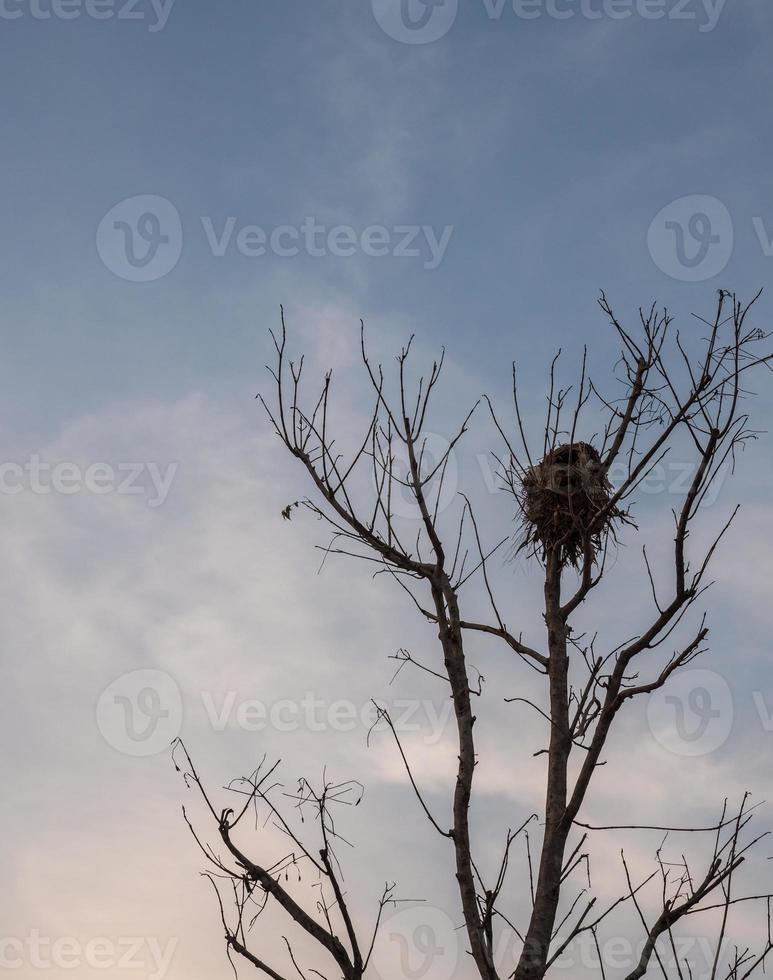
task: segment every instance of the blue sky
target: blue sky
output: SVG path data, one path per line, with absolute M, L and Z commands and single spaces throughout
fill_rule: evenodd
M 625 320 L 654 301 L 667 305 L 689 332 L 723 287 L 747 298 L 770 284 L 773 256 L 771 6 L 763 0 L 518 3 L 470 0 L 428 8 L 429 23 L 448 28 L 428 43 L 401 25 L 397 0 L 245 0 L 103 3 L 99 21 L 86 1 L 0 1 L 2 172 L 0 419 L 4 463 L 104 464 L 123 477 L 138 463 L 137 492 L 5 494 L 6 567 L 3 572 L 8 684 L 2 736 L 20 751 L 10 763 L 3 858 L 18 880 L 18 894 L 0 899 L 6 936 L 149 937 L 178 944 L 162 980 L 203 980 L 228 975 L 219 932 L 177 809 L 183 791 L 164 753 L 139 759 L 117 750 L 94 720 L 102 690 L 133 670 L 162 670 L 182 690 L 185 734 L 218 784 L 267 749 L 294 764 L 324 760 L 372 779 L 372 822 L 395 807 L 416 834 L 405 846 L 391 821 L 369 836 L 353 882 L 365 889 L 364 866 L 401 858 L 411 895 L 425 888 L 433 909 L 454 919 L 454 892 L 441 871 L 416 872 L 429 847 L 387 745 L 368 756 L 363 738 L 301 731 L 249 733 L 236 722 L 219 731 L 206 704 L 260 697 L 268 704 L 312 689 L 333 700 L 344 664 L 343 696 L 365 706 L 374 694 L 390 696 L 388 655 L 402 645 L 428 643 L 410 608 L 351 568 L 317 577 L 317 527 L 280 521 L 281 506 L 305 492 L 299 474 L 280 453 L 254 400 L 282 303 L 295 347 L 308 349 L 312 369 L 340 371 L 342 423 L 349 434 L 365 410 L 353 349 L 362 316 L 375 351 L 386 360 L 415 332 L 420 359 L 448 348 L 449 367 L 436 431 L 444 435 L 482 390 L 506 399 L 511 361 L 517 359 L 529 412 L 541 410 L 547 365 L 559 346 L 569 366 L 586 343 L 599 378 L 610 375 L 618 351 L 595 302 L 602 287 Z M 717 575 L 712 670 L 729 684 L 735 704 L 732 737 L 690 765 L 690 800 L 678 796 L 686 764 L 649 735 L 645 711 L 626 722 L 624 742 L 643 770 L 639 804 L 676 805 L 678 818 L 712 812 L 718 796 L 748 787 L 764 796 L 770 724 L 754 692 L 769 704 L 771 438 L 763 436 L 719 495 L 712 519 L 739 498 L 745 510 Z M 512 772 L 512 752 L 493 745 L 480 811 L 507 827 L 541 795 L 540 773 L 533 760 Z M 621 555 L 603 625 L 623 630 L 638 613 L 625 582 L 636 547 Z M 534 571 L 507 567 L 515 616 L 539 630 Z M 460 461 L 460 484 L 485 494 L 475 455 L 494 445 L 482 421 Z M 643 509 L 668 542 L 668 509 L 655 494 Z M 754 409 L 758 429 L 770 429 L 773 398 L 763 384 Z M 596 811 L 612 812 L 622 804 L 614 780 L 601 788 Z M 422 771 L 442 799 L 444 751 Z M 48 971 L 53 978 L 104 976 L 80 960 L 76 970 Z M 485 524 L 513 519 L 500 493 Z M 770 321 L 771 295 L 765 292 L 755 315 L 763 328 Z M 119 882 L 100 869 L 131 854 Z M 319 229 L 311 255 L 301 228 L 310 221 Z M 139 976 L 112 963 L 111 977 Z M 505 673 L 503 685 L 531 683 Z
M 5 228 L 4 273 L 8 337 L 4 387 L 28 422 L 46 409 L 24 403 L 25 373 L 31 369 L 75 410 L 92 407 L 111 394 L 169 391 L 233 381 L 239 364 L 245 375 L 279 303 L 293 304 L 292 280 L 307 291 L 340 292 L 350 298 L 356 314 L 400 316 L 430 341 L 453 342 L 455 351 L 485 372 L 528 343 L 538 363 L 557 344 L 599 328 L 593 300 L 603 286 L 623 309 L 656 299 L 691 311 L 719 281 L 744 293 L 765 284 L 770 262 L 763 254 L 751 221 L 760 216 L 773 234 L 769 195 L 769 123 L 763 108 L 768 85 L 767 4 L 754 2 L 725 7 L 714 31 L 701 33 L 701 7 L 694 3 L 695 20 L 522 20 L 507 3 L 499 20 L 490 20 L 483 2 L 463 3 L 450 32 L 432 45 L 404 45 L 384 35 L 367 3 L 239 3 L 221 6 L 179 0 L 160 31 L 148 2 L 137 10 L 145 20 L 37 20 L 30 14 L 3 23 Z M 442 266 L 428 272 L 420 260 L 246 258 L 233 251 L 214 259 L 199 222 L 208 215 L 217 227 L 231 214 L 242 224 L 298 224 L 309 214 L 330 225 L 423 224 L 454 227 Z M 171 274 L 139 289 L 116 280 L 101 263 L 93 245 L 97 224 L 114 203 L 137 194 L 159 194 L 175 204 L 184 224 L 183 258 Z M 716 196 L 729 208 L 735 228 L 735 253 L 718 281 L 689 288 L 655 267 L 647 248 L 647 229 L 654 215 L 673 200 L 695 194 Z

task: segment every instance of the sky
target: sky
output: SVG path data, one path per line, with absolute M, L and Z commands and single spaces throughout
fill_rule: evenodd
M 210 980 L 231 976 L 216 907 L 180 805 L 205 833 L 208 821 L 174 767 L 168 744 L 179 734 L 215 792 L 265 758 L 277 760 L 288 792 L 300 777 L 358 781 L 366 787 L 362 805 L 340 818 L 356 849 L 340 854 L 362 924 L 370 924 L 385 880 L 397 881 L 373 976 L 460 980 L 470 977 L 448 853 L 417 806 L 386 733 L 369 734 L 373 697 L 392 707 L 431 805 L 446 813 L 454 750 L 447 700 L 431 677 L 394 669 L 398 649 L 437 657 L 432 632 L 401 592 L 352 561 L 319 562 L 324 532 L 308 514 L 282 521 L 281 508 L 312 490 L 276 439 L 254 394 L 270 391 L 265 370 L 283 304 L 289 344 L 315 379 L 334 368 L 336 417 L 344 444 L 367 425 L 368 397 L 358 359 L 360 319 L 374 358 L 393 370 L 393 356 L 413 334 L 416 370 L 446 350 L 446 367 L 430 429 L 442 443 L 483 392 L 507 413 L 512 361 L 517 362 L 527 424 L 539 432 L 549 364 L 558 347 L 569 384 L 585 345 L 597 381 L 611 385 L 619 348 L 596 302 L 602 289 L 626 324 L 654 302 L 667 306 L 689 339 L 713 311 L 720 287 L 747 299 L 770 285 L 773 257 L 771 6 L 761 0 L 309 0 L 0 0 L 1 237 L 0 242 L 0 490 L 2 494 L 3 756 L 0 851 L 7 884 L 0 899 L 0 968 L 11 977 Z M 716 559 L 708 607 L 712 651 L 675 683 L 671 699 L 639 704 L 620 720 L 619 738 L 587 802 L 590 822 L 712 823 L 725 799 L 769 796 L 773 687 L 770 679 L 773 389 L 763 373 L 750 406 L 759 436 L 711 496 L 696 547 L 741 503 L 739 518 Z M 479 638 L 467 655 L 485 677 L 474 827 L 482 863 L 493 869 L 505 834 L 542 805 L 544 728 L 538 716 L 503 697 L 543 697 L 537 677 Z M 687 458 L 676 457 L 639 496 L 640 533 L 622 542 L 607 583 L 581 621 L 610 647 L 643 626 L 652 609 L 638 554 L 642 538 L 663 570 Z M 497 488 L 489 453 L 500 445 L 480 412 L 454 458 L 451 483 L 477 502 L 489 538 L 515 533 L 513 500 Z M 539 569 L 521 558 L 495 567 L 509 621 L 541 641 Z M 593 887 L 614 900 L 623 886 L 620 847 L 637 867 L 650 867 L 660 837 L 594 837 Z M 604 939 L 610 977 L 623 976 L 642 928 L 625 915 Z M 255 947 L 282 961 L 282 925 L 269 914 L 255 926 Z M 709 921 L 687 929 L 698 977 L 710 974 Z M 527 907 L 528 879 L 522 850 L 507 899 L 520 922 Z M 734 924 L 742 942 L 761 936 L 765 914 L 748 909 Z M 595 976 L 591 950 L 583 949 L 554 976 Z M 257 830 L 253 844 L 272 853 L 284 844 L 270 827 Z M 748 887 L 767 890 L 765 841 Z M 755 306 L 754 323 L 767 330 L 772 308 L 768 290 Z M 503 933 L 500 962 L 511 967 L 518 943 Z M 767 829 L 773 815 L 761 807 L 757 829 Z M 475 584 L 464 601 L 482 607 Z

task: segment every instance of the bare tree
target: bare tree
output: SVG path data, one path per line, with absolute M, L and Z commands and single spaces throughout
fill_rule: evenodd
M 288 359 L 284 318 L 280 336 L 273 335 L 275 399 L 262 400 L 279 438 L 309 477 L 314 493 L 296 504 L 325 522 L 332 535 L 323 552 L 366 560 L 397 583 L 437 634 L 438 652 L 432 663 L 401 650 L 397 661 L 431 673 L 449 687 L 456 724 L 458 760 L 450 815 L 435 814 L 414 775 L 396 729 L 385 709 L 378 712 L 394 736 L 410 785 L 434 832 L 448 841 L 469 953 L 481 979 L 499 980 L 495 938 L 500 929 L 513 929 L 522 942 L 513 980 L 541 979 L 574 940 L 586 933 L 597 943 L 598 927 L 624 905 L 635 911 L 645 935 L 641 956 L 625 980 L 643 977 L 656 962 L 664 976 L 691 977 L 689 962 L 666 964 L 658 949 L 665 942 L 675 953 L 674 928 L 688 917 L 713 910 L 719 917 L 719 942 L 710 977 L 741 980 L 763 967 L 773 945 L 769 928 L 758 950 L 737 949 L 728 964 L 719 963 L 731 908 L 771 897 L 737 895 L 737 872 L 754 842 L 747 829 L 754 810 L 746 796 L 733 814 L 726 801 L 715 826 L 681 828 L 682 832 L 714 837 L 713 854 L 701 873 L 685 859 L 668 862 L 660 845 L 653 874 L 636 882 L 623 854 L 624 895 L 603 909 L 587 888 L 561 913 L 571 877 L 588 863 L 583 847 L 589 833 L 623 829 L 591 827 L 581 820 L 588 791 L 619 716 L 629 702 L 656 691 L 705 651 L 708 632 L 705 613 L 672 652 L 661 655 L 708 587 L 709 565 L 737 510 L 719 526 L 703 549 L 691 554 L 690 535 L 711 487 L 754 434 L 745 410 L 748 372 L 770 363 L 771 355 L 756 352 L 768 334 L 746 325 L 752 306 L 721 290 L 714 313 L 688 339 L 675 330 L 667 311 L 640 311 L 636 329 L 622 326 L 603 293 L 599 302 L 620 347 L 614 391 L 605 393 L 590 379 L 585 356 L 573 388 L 559 388 L 557 358 L 551 367 L 546 419 L 536 439 L 528 433 L 513 366 L 513 425 L 506 425 L 487 397 L 468 412 L 438 459 L 427 453 L 428 416 L 444 359 L 412 385 L 407 372 L 411 343 L 398 355 L 395 386 L 369 358 L 362 333 L 361 359 L 373 393 L 373 407 L 356 448 L 347 458 L 339 450 L 330 419 L 331 373 L 308 401 L 303 386 L 303 362 Z M 394 897 L 392 884 L 383 888 L 367 943 L 360 939 L 342 887 L 333 810 L 359 793 L 359 786 L 299 783 L 294 806 L 314 809 L 322 844 L 316 854 L 303 843 L 272 800 L 274 769 L 263 764 L 252 776 L 228 787 L 244 796 L 240 809 L 215 810 L 186 752 L 185 775 L 200 789 L 216 826 L 225 857 L 196 837 L 212 867 L 228 948 L 274 979 L 281 975 L 249 951 L 248 926 L 272 899 L 320 950 L 321 962 L 307 971 L 288 944 L 289 973 L 365 977 L 382 910 Z M 473 704 L 483 692 L 465 657 L 465 635 L 482 633 L 501 643 L 544 679 L 546 709 L 529 700 L 548 728 L 539 856 L 530 883 L 531 912 L 521 928 L 515 926 L 511 909 L 501 907 L 514 841 L 525 838 L 528 821 L 506 837 L 499 865 L 488 876 L 474 857 L 471 810 L 477 761 Z M 608 555 L 621 535 L 634 540 L 637 530 L 631 507 L 634 493 L 675 446 L 689 445 L 694 463 L 690 485 L 674 514 L 672 572 L 666 592 L 642 547 L 643 583 L 654 608 L 647 626 L 614 648 L 597 652 L 597 634 L 576 631 L 573 619 L 604 578 Z M 438 513 L 448 465 L 477 407 L 485 406 L 502 448 L 494 454 L 502 481 L 517 502 L 522 526 L 518 546 L 544 570 L 544 638 L 529 644 L 511 624 L 493 586 L 491 568 L 512 538 L 510 528 L 493 544 L 485 544 L 471 502 L 464 494 L 450 534 Z M 287 835 L 292 849 L 273 863 L 259 863 L 234 843 L 234 832 L 245 814 L 260 806 Z M 303 908 L 281 881 L 289 866 L 310 865 L 321 887 L 316 907 Z M 481 581 L 491 613 L 485 622 L 465 617 L 460 592 L 474 576 Z M 409 539 L 394 503 L 407 492 L 417 510 L 419 532 Z M 652 922 L 641 901 L 645 888 L 660 882 L 659 911 Z M 222 895 L 222 880 L 230 882 L 235 918 L 228 919 Z M 666 826 L 637 828 L 678 832 Z

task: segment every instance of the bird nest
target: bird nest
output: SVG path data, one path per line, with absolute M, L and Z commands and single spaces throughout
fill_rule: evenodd
M 623 515 L 615 508 L 608 508 L 612 492 L 601 457 L 595 448 L 587 443 L 576 442 L 555 447 L 542 461 L 529 467 L 522 478 L 519 499 L 522 512 L 524 536 L 521 546 L 542 557 L 557 549 L 561 564 L 578 566 L 589 548 L 593 559 L 602 548 L 615 518 Z

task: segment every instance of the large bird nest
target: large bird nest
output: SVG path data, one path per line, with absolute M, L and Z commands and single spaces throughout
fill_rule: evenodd
M 542 461 L 528 468 L 521 481 L 520 501 L 524 533 L 521 546 L 542 557 L 557 549 L 560 564 L 578 566 L 589 548 L 593 559 L 603 549 L 615 519 L 625 516 L 616 508 L 609 508 L 612 492 L 601 457 L 595 448 L 587 443 L 575 442 L 554 447 Z

